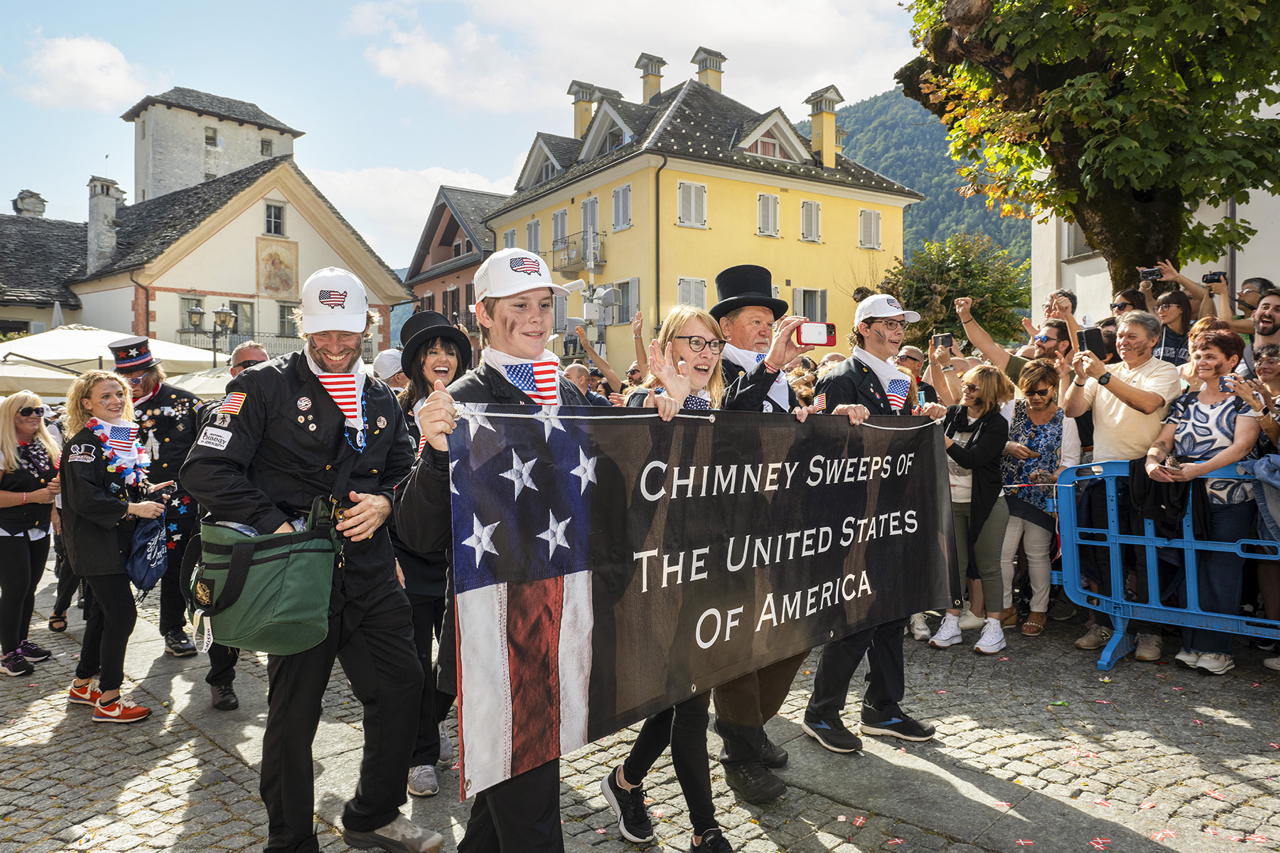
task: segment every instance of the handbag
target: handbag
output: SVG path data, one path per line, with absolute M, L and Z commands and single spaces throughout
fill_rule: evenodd
M 333 574 L 341 544 L 335 525 L 336 498 L 325 496 L 314 498 L 303 531 L 250 535 L 226 526 L 202 521 L 200 532 L 201 558 L 190 578 L 190 599 L 197 636 L 202 621 L 206 630 L 200 644 L 206 648 L 215 641 L 226 646 L 278 655 L 296 654 L 318 645 L 327 638 Z M 351 454 L 340 467 L 333 494 L 342 495 L 355 457 Z
M 164 516 L 157 518 L 140 520 L 135 526 L 132 535 L 130 551 L 126 564 L 126 571 L 131 581 L 140 592 L 138 600 L 142 599 L 156 584 L 166 572 L 168 559 Z

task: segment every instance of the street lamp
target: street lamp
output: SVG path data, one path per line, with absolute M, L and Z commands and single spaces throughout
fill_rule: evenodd
M 237 318 L 235 312 L 229 309 L 225 305 L 213 312 L 214 318 L 213 326 L 210 331 L 212 337 L 213 367 L 218 367 L 217 354 L 217 341 L 220 333 L 230 335 L 235 329 Z M 188 310 L 189 325 L 193 330 L 201 328 L 205 311 L 198 305 L 193 305 Z

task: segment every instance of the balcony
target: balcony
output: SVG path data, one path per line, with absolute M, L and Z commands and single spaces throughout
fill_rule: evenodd
M 553 244 L 551 268 L 557 272 L 571 273 L 586 270 L 597 272 L 601 271 L 606 261 L 604 233 L 597 231 L 584 231 L 569 235 Z

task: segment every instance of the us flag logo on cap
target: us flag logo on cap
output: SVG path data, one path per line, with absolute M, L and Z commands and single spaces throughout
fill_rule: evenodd
M 539 275 L 541 272 L 540 262 L 535 257 L 524 255 L 518 257 L 512 258 L 509 263 L 510 269 L 515 272 L 519 272 L 531 275 Z
M 333 308 L 345 308 L 345 304 L 347 296 L 347 291 L 329 290 L 320 290 L 318 294 L 318 301 L 323 305 Z

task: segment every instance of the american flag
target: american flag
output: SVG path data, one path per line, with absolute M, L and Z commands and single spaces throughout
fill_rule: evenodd
M 239 414 L 246 398 L 246 394 L 241 392 L 232 392 L 227 395 L 217 410 L 217 413 L 235 415 Z
M 595 467 L 598 449 L 562 427 L 547 434 L 535 419 L 504 423 L 502 432 L 482 428 L 467 442 L 468 429 L 456 430 L 450 441 L 453 467 L 453 565 L 457 618 L 458 680 L 463 762 L 463 789 L 469 796 L 587 744 L 593 625 L 591 556 L 592 504 L 598 499 Z M 512 490 L 518 480 L 526 487 Z
M 529 362 L 503 366 L 509 381 L 536 403 L 542 405 L 557 405 L 559 401 L 557 378 L 558 374 L 558 364 L 552 360 L 541 362 Z
M 508 262 L 512 271 L 533 275 L 537 275 L 541 273 L 541 266 L 539 260 L 534 257 L 525 255 L 513 258 Z
M 710 410 L 710 402 L 702 397 L 695 395 L 690 395 L 685 398 L 682 408 L 693 410 Z
M 826 407 L 826 395 L 824 393 L 816 396 L 813 400 L 813 404 L 816 409 L 816 411 L 821 412 L 825 411 Z
M 136 440 L 138 429 L 137 425 L 118 426 L 107 424 L 107 445 L 117 453 L 126 454 L 132 453 L 135 449 Z
M 894 410 L 900 410 L 904 406 L 910 390 L 910 384 L 908 380 L 904 378 L 900 379 L 896 378 L 889 381 L 886 394 L 891 405 Z
M 318 296 L 320 304 L 333 308 L 340 308 L 345 307 L 345 303 L 347 296 L 347 291 L 327 290 L 320 290 Z
M 356 378 L 354 374 L 320 373 L 318 379 L 346 418 L 356 420 L 359 416 L 359 404 L 356 387 Z

